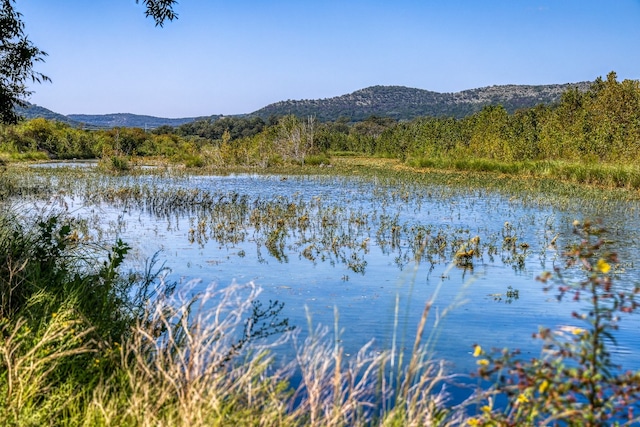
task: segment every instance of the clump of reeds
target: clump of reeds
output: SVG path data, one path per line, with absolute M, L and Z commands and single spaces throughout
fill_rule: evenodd
M 221 289 L 209 288 L 197 298 L 183 293 L 179 299 L 158 301 L 150 305 L 145 314 L 134 327 L 130 338 L 122 344 L 119 356 L 121 363 L 118 370 L 117 381 L 112 378 L 96 391 L 88 410 L 88 416 L 92 422 L 105 425 L 172 425 L 176 426 L 235 425 L 261 425 L 263 420 L 271 420 L 272 425 L 285 416 L 286 367 L 272 370 L 273 362 L 268 349 L 277 343 L 258 343 L 247 332 L 247 324 L 261 320 L 250 316 L 260 290 L 250 283 L 244 286 L 234 285 Z M 281 329 L 276 328 L 272 332 L 286 332 Z M 258 332 L 256 339 L 266 336 Z
M 74 366 L 79 367 L 97 351 L 96 343 L 90 339 L 92 329 L 72 308 L 66 308 L 45 319 L 41 319 L 39 327 L 32 328 L 30 320 L 24 317 L 13 319 L 3 318 L 0 322 L 0 417 L 5 426 L 64 424 L 64 420 L 81 405 L 85 390 L 83 386 L 77 387 L 78 376 L 72 373 Z

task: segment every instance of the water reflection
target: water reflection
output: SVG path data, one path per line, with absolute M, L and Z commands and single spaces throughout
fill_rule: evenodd
M 624 202 L 605 208 L 593 201 L 580 201 L 559 207 L 548 201 L 480 191 L 451 191 L 443 187 L 399 186 L 359 179 L 316 177 L 289 177 L 251 175 L 111 178 L 107 185 L 88 186 L 66 201 L 78 217 L 89 218 L 107 234 L 117 234 L 136 248 L 140 260 L 159 250 L 174 278 L 185 283 L 197 277 L 203 285 L 253 281 L 264 289 L 263 298 L 285 302 L 282 314 L 305 335 L 308 323 L 333 325 L 336 306 L 345 354 L 353 354 L 373 337 L 375 350 L 389 349 L 395 336 L 399 348 L 410 348 L 424 305 L 438 289 L 438 296 L 429 320 L 433 357 L 448 359 L 451 369 L 463 373 L 474 369 L 473 344 L 482 343 L 484 348 L 521 348 L 525 356 L 539 356 L 540 349 L 530 336 L 542 325 L 553 328 L 571 323 L 571 312 L 581 308 L 570 302 L 559 303 L 552 293 L 544 293 L 535 277 L 562 264 L 561 252 L 572 239 L 572 224 L 575 219 L 599 217 L 611 230 L 612 247 L 625 263 L 615 281 L 632 284 L 639 280 L 637 246 L 640 225 L 637 209 Z M 640 369 L 640 361 L 632 355 L 640 349 L 637 318 L 623 318 L 614 360 L 631 369 Z

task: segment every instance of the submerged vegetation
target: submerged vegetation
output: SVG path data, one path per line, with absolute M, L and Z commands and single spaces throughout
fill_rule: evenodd
M 570 215 L 606 216 L 607 211 L 625 209 L 621 222 L 636 218 L 640 170 L 640 89 L 634 81 L 617 82 L 613 73 L 585 93 L 569 90 L 559 104 L 508 113 L 501 107 L 488 107 L 468 118 L 423 118 L 401 123 L 376 116 L 361 122 L 318 123 L 314 118 L 223 119 L 146 132 L 140 129 L 83 130 L 39 119 L 0 128 L 0 418 L 8 425 L 267 425 L 300 426 L 385 425 L 631 425 L 640 422 L 640 373 L 617 366 L 619 323 L 637 310 L 637 230 L 612 221 L 607 232 L 599 223 L 566 218 Z M 393 333 L 389 343 L 369 342 L 356 347 L 343 341 L 339 310 L 333 308 L 334 330 L 312 324 L 312 309 L 308 309 L 308 331 L 288 317 L 287 306 L 253 282 L 202 286 L 195 281 L 172 282 L 170 271 L 153 256 L 141 267 L 132 268 L 136 242 L 127 242 L 127 231 L 144 224 L 143 215 L 154 219 L 156 235 L 180 231 L 189 247 L 240 259 L 247 270 L 253 261 L 278 267 L 294 263 L 310 270 L 323 263 L 334 267 L 344 287 L 357 289 L 360 277 L 372 281 L 385 261 L 408 285 L 404 295 L 396 289 L 394 310 L 387 320 Z M 512 348 L 491 350 L 482 341 L 462 351 L 477 365 L 476 386 L 433 353 L 443 320 L 458 308 L 467 295 L 447 293 L 450 275 L 459 274 L 466 286 L 483 272 L 498 275 L 507 271 L 532 280 L 535 269 L 544 290 L 571 308 L 565 325 L 544 325 L 535 335 L 541 356 L 529 357 Z M 495 309 L 516 305 L 533 294 L 532 289 L 499 280 L 480 300 Z M 28 167 L 14 160 L 100 159 L 97 167 L 52 169 Z M 234 171 L 273 173 L 230 189 L 206 174 Z M 416 295 L 427 296 L 416 317 L 409 317 L 409 304 Z M 304 192 L 308 182 L 321 183 L 323 192 Z M 456 386 L 466 390 L 463 398 L 451 398 Z M 415 278 L 424 272 L 426 283 L 419 290 Z M 435 302 L 445 293 L 446 309 L 439 309 Z M 255 186 L 266 186 L 265 192 L 251 192 Z M 613 251 L 615 239 L 626 239 Z
M 444 405 L 446 398 L 439 384 L 447 378 L 442 364 L 422 358 L 421 331 L 416 336 L 415 350 L 408 366 L 400 365 L 398 383 L 385 383 L 380 375 L 394 360 L 390 353 L 374 353 L 366 344 L 355 357 L 347 361 L 337 340 L 329 338 L 327 329 L 318 328 L 300 343 L 286 320 L 279 317 L 283 304 L 272 301 L 264 307 L 259 300 L 260 289 L 251 283 L 218 289 L 210 287 L 203 293 L 190 296 L 188 286 L 176 292 L 166 282 L 162 270 L 149 270 L 143 275 L 122 273 L 120 266 L 128 246 L 118 242 L 100 263 L 106 251 L 76 237 L 61 216 L 53 216 L 28 224 L 6 214 L 1 223 L 0 256 L 7 261 L 2 270 L 2 314 L 0 346 L 0 413 L 5 425 L 169 425 L 181 426 L 234 425 L 361 425 L 376 422 L 393 425 L 411 422 L 430 424 L 458 420 Z M 296 359 L 279 366 L 269 350 L 290 338 L 296 343 Z M 293 374 L 301 378 L 298 386 L 292 385 Z M 264 341 L 274 334 L 277 341 Z M 133 292 L 134 298 L 122 297 Z
M 409 218 L 424 205 L 450 219 L 473 215 L 473 204 L 515 199 L 526 206 L 564 205 L 577 196 L 606 207 L 602 196 L 614 192 L 556 184 L 553 190 L 540 185 L 541 193 L 531 193 L 527 182 L 462 178 L 458 175 L 418 174 L 395 162 L 362 160 L 358 178 L 347 170 L 355 164 L 336 164 L 331 173 L 344 172 L 349 178 L 317 176 L 311 179 L 349 189 L 345 201 L 329 190 L 324 196 L 286 193 L 257 197 L 240 190 L 230 191 L 207 187 L 205 177 L 161 169 L 130 175 L 105 173 L 101 168 L 39 169 L 10 166 L 0 175 L 4 207 L 0 239 L 2 294 L 0 413 L 8 425 L 323 425 L 515 425 L 559 422 L 577 425 L 630 424 L 638 422 L 640 379 L 636 373 L 620 371 L 611 357 L 619 314 L 636 311 L 637 284 L 620 282 L 626 264 L 607 249 L 612 240 L 598 225 L 580 221 L 570 226 L 578 233 L 574 240 L 547 224 L 542 235 L 532 236 L 521 223 L 504 222 L 496 230 L 480 225 L 475 229 Z M 264 257 L 284 264 L 293 255 L 310 264 L 325 262 L 343 266 L 353 275 L 367 274 L 372 247 L 387 254 L 412 283 L 419 267 L 446 266 L 425 302 L 415 325 L 402 326 L 400 300 L 388 322 L 394 325 L 394 338 L 387 348 L 370 342 L 353 351 L 344 344 L 337 311 L 333 330 L 310 324 L 308 333 L 284 316 L 282 301 L 263 301 L 261 289 L 254 283 L 199 287 L 194 282 L 173 284 L 168 271 L 152 259 L 141 271 L 125 271 L 132 248 L 120 240 L 110 241 L 112 235 L 127 234 L 119 217 L 113 233 L 100 233 L 104 221 L 70 207 L 79 198 L 89 207 L 110 206 L 117 212 L 140 212 L 162 220 L 166 227 L 182 227 L 193 246 L 204 247 L 210 242 L 237 250 L 253 244 Z M 443 311 L 436 306 L 452 270 L 469 274 L 487 264 L 501 263 L 522 273 L 531 260 L 549 255 L 557 269 L 540 277 L 548 291 L 557 279 L 561 296 L 584 301 L 560 332 L 543 328 L 538 334 L 545 348 L 540 359 L 523 360 L 515 350 L 486 351 L 480 342 L 465 351 L 478 359 L 480 387 L 461 401 L 452 401 L 449 389 L 458 385 L 461 375 L 432 354 L 441 320 L 460 306 L 460 298 L 447 303 Z M 515 304 L 530 291 L 506 286 L 486 297 L 492 303 Z M 302 186 L 311 178 L 279 175 L 268 179 L 276 185 Z M 39 208 L 16 215 L 30 199 L 62 207 L 58 213 Z M 357 200 L 365 195 L 375 202 L 364 210 Z M 278 353 L 285 344 L 294 347 L 289 358 Z M 187 224 L 178 224 L 178 216 L 188 218 Z M 391 173 L 389 165 L 402 166 Z
M 128 247 L 119 241 L 109 251 L 75 235 L 71 224 L 60 215 L 23 222 L 5 212 L 1 225 L 2 289 L 0 412 L 6 425 L 291 425 L 509 425 L 563 423 L 570 425 L 634 424 L 637 420 L 640 377 L 636 372 L 620 372 L 609 357 L 619 314 L 636 311 L 638 287 L 624 288 L 613 282 L 612 274 L 619 262 L 615 254 L 606 251 L 603 230 L 589 223 L 575 225 L 580 240 L 568 246 L 566 271 L 581 266 L 585 279 L 568 279 L 560 268 L 539 278 L 547 285 L 558 279 L 561 297 L 585 298 L 587 310 L 576 309 L 573 316 L 586 325 L 565 327 L 557 331 L 542 328 L 537 336 L 545 342 L 542 358 L 522 362 L 517 351 L 487 352 L 477 344 L 473 356 L 478 357 L 478 374 L 492 385 L 478 389 L 467 401 L 450 407 L 445 385 L 455 380 L 443 364 L 430 356 L 427 324 L 439 290 L 426 302 L 406 362 L 399 350 L 374 351 L 369 342 L 354 355 L 345 354 L 337 324 L 333 337 L 326 328 L 315 328 L 303 340 L 281 315 L 282 304 L 271 300 L 265 307 L 259 302 L 260 290 L 255 284 L 209 287 L 194 296 L 187 285 L 178 290 L 167 284 L 163 268 L 155 269 L 152 262 L 144 274 L 123 274 L 121 264 Z M 272 351 L 292 340 L 295 350 L 294 359 L 279 363 Z M 453 258 L 472 257 L 480 240 L 473 237 Z M 516 243 L 508 223 L 503 233 L 504 246 Z M 508 289 L 508 299 L 518 298 L 516 290 Z

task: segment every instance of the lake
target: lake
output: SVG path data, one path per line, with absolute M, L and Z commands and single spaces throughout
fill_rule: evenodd
M 569 315 L 580 307 L 572 301 L 558 302 L 554 292 L 545 293 L 535 277 L 563 264 L 562 250 L 575 239 L 572 223 L 589 219 L 601 219 L 608 230 L 609 249 L 618 253 L 622 263 L 616 271 L 615 282 L 629 287 L 639 283 L 640 218 L 636 201 L 557 197 L 552 194 L 531 194 L 527 192 L 434 184 L 422 180 L 400 181 L 379 177 L 299 176 L 240 174 L 220 176 L 156 175 L 104 176 L 93 170 L 58 173 L 48 169 L 34 171 L 34 181 L 61 190 L 47 199 L 46 206 L 59 206 L 85 224 L 86 233 L 103 242 L 113 241 L 117 235 L 134 248 L 130 268 L 140 268 L 155 252 L 171 271 L 169 278 L 197 292 L 214 282 L 219 286 L 252 281 L 263 289 L 260 299 L 285 302 L 282 313 L 305 337 L 309 323 L 331 327 L 337 322 L 347 358 L 372 339 L 374 352 L 390 348 L 394 337 L 400 348 L 412 347 L 416 328 L 426 302 L 436 295 L 427 330 L 432 357 L 447 359 L 451 372 L 468 373 L 476 368 L 472 345 L 481 344 L 483 348 L 518 348 L 531 357 L 540 355 L 539 343 L 530 338 L 540 325 L 555 329 L 567 325 L 582 326 Z M 622 318 L 613 360 L 628 369 L 640 369 L 638 316 Z M 277 351 L 289 358 L 294 349 L 286 343 Z M 580 278 L 580 271 L 570 270 L 567 277 Z

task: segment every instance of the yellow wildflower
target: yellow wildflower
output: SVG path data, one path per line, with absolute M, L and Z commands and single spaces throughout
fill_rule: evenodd
M 481 366 L 487 366 L 489 365 L 489 361 L 486 359 L 481 359 L 476 362 L 476 363 Z
M 549 384 L 548 380 L 545 379 L 540 385 L 538 389 L 539 393 L 544 393 L 549 386 Z
M 473 357 L 479 357 L 482 353 L 482 349 L 480 345 L 475 345 L 474 354 L 473 352 Z
M 467 424 L 470 426 L 479 426 L 480 424 L 480 420 L 476 418 L 471 418 L 467 420 Z
M 490 413 L 492 409 L 491 406 L 487 405 L 485 405 L 481 408 L 482 412 L 486 413 Z
M 611 268 L 610 264 L 605 261 L 605 260 L 601 258 L 601 259 L 598 260 L 596 267 L 599 271 L 605 274 L 609 272 Z
M 520 394 L 517 399 L 517 402 L 518 404 L 523 403 L 528 403 L 529 401 L 528 397 L 526 395 L 522 394 Z

